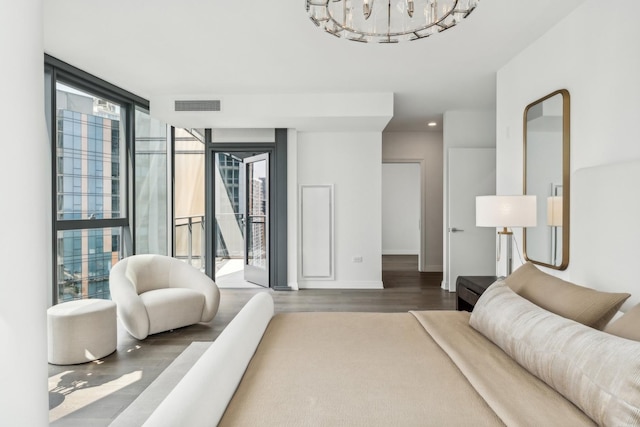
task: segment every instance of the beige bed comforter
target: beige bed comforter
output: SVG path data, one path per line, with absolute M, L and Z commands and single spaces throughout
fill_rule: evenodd
M 595 425 L 586 415 L 552 389 L 522 368 L 497 347 L 468 325 L 469 313 L 445 311 L 427 311 L 406 313 L 282 313 L 273 317 L 252 360 L 221 421 L 220 426 L 480 426 L 572 426 Z

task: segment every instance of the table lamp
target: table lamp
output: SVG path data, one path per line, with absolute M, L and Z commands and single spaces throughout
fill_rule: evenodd
M 519 195 L 513 196 L 501 196 L 495 195 L 491 196 L 476 196 L 476 226 L 481 227 L 490 227 L 503 228 L 498 232 L 499 238 L 497 261 L 501 259 L 501 244 L 502 236 L 506 237 L 507 267 L 507 275 L 510 275 L 512 271 L 512 247 L 513 233 L 510 229 L 514 227 L 531 227 L 536 226 L 536 196 Z

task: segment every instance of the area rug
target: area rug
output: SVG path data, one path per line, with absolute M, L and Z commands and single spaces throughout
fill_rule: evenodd
M 192 342 L 134 401 L 109 425 L 112 427 L 140 427 L 150 415 L 193 365 L 208 348 L 213 343 L 209 342 Z

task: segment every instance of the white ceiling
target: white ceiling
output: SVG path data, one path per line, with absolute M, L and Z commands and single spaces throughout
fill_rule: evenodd
M 44 45 L 47 53 L 145 98 L 176 94 L 287 94 L 310 93 L 394 93 L 394 117 L 385 130 L 400 131 L 432 130 L 425 123 L 435 119 L 440 130 L 443 111 L 495 108 L 496 71 L 579 5 L 584 0 L 481 0 L 476 10 L 458 26 L 427 39 L 393 45 L 381 44 L 364 44 L 336 38 L 320 30 L 307 18 L 304 0 L 179 0 L 112 0 L 105 2 L 78 0 L 46 0 L 44 4 Z

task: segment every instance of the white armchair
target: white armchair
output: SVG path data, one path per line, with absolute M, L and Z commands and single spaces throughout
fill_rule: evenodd
M 219 304 L 219 291 L 213 280 L 195 268 L 175 258 L 159 255 L 133 255 L 118 262 L 111 270 L 109 283 L 112 300 L 116 303 L 118 316 L 129 333 L 140 341 L 149 335 L 202 322 L 210 322 L 217 312 Z

